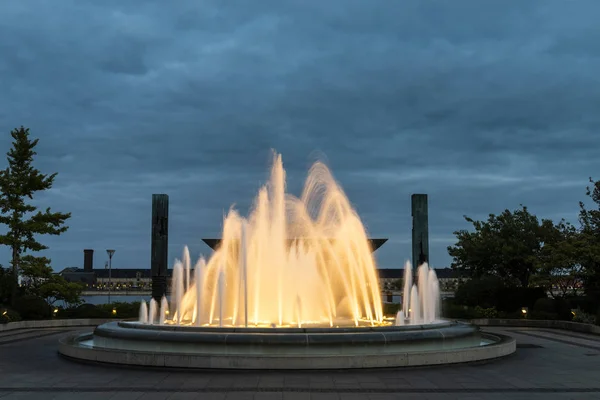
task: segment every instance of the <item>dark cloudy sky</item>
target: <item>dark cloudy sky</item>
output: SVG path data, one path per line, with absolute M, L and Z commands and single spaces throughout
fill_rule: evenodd
M 410 193 L 429 193 L 432 265 L 442 268 L 451 262 L 445 248 L 453 242 L 453 230 L 467 227 L 462 214 L 478 218 L 524 203 L 540 217 L 576 219 L 578 201 L 583 199 L 588 176 L 600 177 L 600 1 L 364 0 L 134 0 L 4 0 L 0 6 L 0 150 L 9 150 L 9 130 L 23 124 L 40 138 L 38 165 L 45 172 L 60 172 L 52 191 L 39 197 L 40 204 L 73 213 L 68 234 L 47 240 L 54 269 L 82 265 L 84 248 L 96 248 L 95 267 L 103 267 L 106 248 L 115 248 L 114 268 L 149 267 L 151 193 L 168 193 L 171 201 L 170 258 L 178 256 L 185 243 L 197 254 L 210 251 L 199 239 L 219 235 L 223 213 L 234 202 L 245 213 L 259 185 L 266 180 L 271 147 L 283 154 L 291 191 L 298 194 L 308 166 L 316 157 L 324 157 L 356 206 L 372 236 L 391 238 L 377 253 L 380 267 L 398 267 L 410 254 Z M 1 250 L 0 263 L 8 264 L 8 251 Z

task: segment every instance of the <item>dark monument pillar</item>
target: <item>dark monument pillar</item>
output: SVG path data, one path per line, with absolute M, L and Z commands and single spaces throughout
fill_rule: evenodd
M 414 194 L 411 196 L 412 232 L 412 253 L 413 269 L 424 263 L 429 261 L 429 250 L 428 227 L 428 202 L 426 194 Z
M 160 302 L 161 298 L 167 294 L 167 276 L 168 254 L 168 221 L 169 199 L 167 194 L 152 194 L 152 225 L 151 248 L 151 265 L 152 287 L 152 296 L 156 301 Z
M 84 272 L 93 272 L 93 256 L 94 250 L 92 249 L 84 249 Z

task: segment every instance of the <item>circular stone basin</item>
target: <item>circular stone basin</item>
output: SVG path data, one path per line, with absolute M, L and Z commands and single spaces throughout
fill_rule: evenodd
M 390 367 L 442 364 L 481 360 L 499 357 L 513 353 L 516 349 L 514 340 L 503 336 L 482 334 L 476 326 L 457 322 L 442 321 L 434 324 L 422 325 L 339 328 L 224 328 L 163 325 L 150 325 L 133 322 L 112 322 L 98 326 L 92 334 L 76 334 L 61 340 L 59 350 L 62 355 L 77 359 L 127 365 L 190 368 L 243 369 L 334 369 Z

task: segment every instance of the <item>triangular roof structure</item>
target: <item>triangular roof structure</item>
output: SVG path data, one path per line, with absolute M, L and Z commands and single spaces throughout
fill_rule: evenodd
M 368 239 L 373 252 L 374 252 L 384 244 L 388 239 L 386 238 L 377 238 L 375 239 Z M 202 239 L 203 242 L 207 244 L 210 248 L 214 250 L 219 246 L 222 239 Z

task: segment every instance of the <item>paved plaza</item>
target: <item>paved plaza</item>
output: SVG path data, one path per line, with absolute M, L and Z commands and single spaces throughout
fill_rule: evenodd
M 486 331 L 504 333 L 515 337 L 518 342 L 517 353 L 504 359 L 483 363 L 425 368 L 357 371 L 287 371 L 253 372 L 155 370 L 112 367 L 94 364 L 82 364 L 63 359 L 57 353 L 57 339 L 74 329 L 25 330 L 0 333 L 0 400 L 15 399 L 79 399 L 83 400 L 106 399 L 140 399 L 147 400 L 170 399 L 437 399 L 540 399 L 600 399 L 600 337 L 564 331 L 526 328 L 485 328 Z

